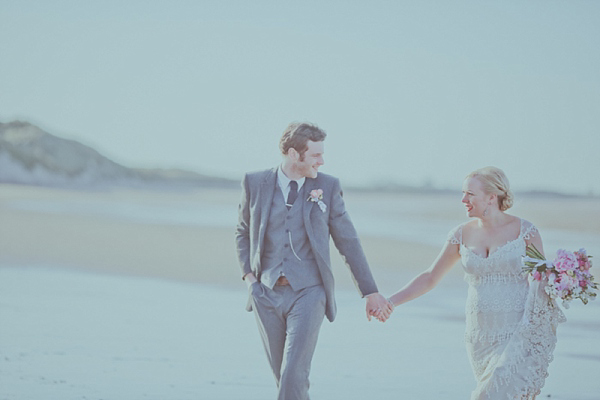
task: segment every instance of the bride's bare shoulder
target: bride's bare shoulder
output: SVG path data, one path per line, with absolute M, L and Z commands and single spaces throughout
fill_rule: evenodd
M 479 225 L 477 220 L 475 219 L 468 221 L 462 225 L 463 227 L 463 232 L 469 233 L 479 228 Z

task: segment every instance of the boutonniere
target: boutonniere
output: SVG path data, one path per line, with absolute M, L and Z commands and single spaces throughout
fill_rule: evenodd
M 311 191 L 309 196 L 307 200 L 316 203 L 324 214 L 327 208 L 326 204 L 322 201 L 323 197 L 323 190 L 321 189 L 315 189 Z

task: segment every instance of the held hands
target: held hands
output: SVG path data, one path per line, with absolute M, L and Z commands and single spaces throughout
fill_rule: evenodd
M 394 309 L 394 305 L 390 302 L 382 295 L 379 293 L 373 293 L 366 296 L 366 310 L 367 318 L 370 322 L 372 315 L 376 318 L 381 322 L 385 322 L 391 315 Z

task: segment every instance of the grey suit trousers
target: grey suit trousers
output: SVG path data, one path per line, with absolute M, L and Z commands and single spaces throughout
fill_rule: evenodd
M 319 332 L 325 315 L 326 297 L 325 291 L 322 285 L 312 286 L 296 291 L 289 286 L 275 286 L 272 290 L 258 282 L 251 284 L 250 290 L 253 308 L 265 350 L 278 386 L 278 400 L 308 400 L 309 376 L 311 363 L 316 346 Z

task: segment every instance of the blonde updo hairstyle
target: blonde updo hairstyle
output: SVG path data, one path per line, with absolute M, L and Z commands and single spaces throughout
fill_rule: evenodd
M 481 168 L 474 171 L 467 175 L 466 179 L 477 177 L 483 185 L 485 193 L 490 194 L 496 194 L 500 211 L 505 211 L 512 207 L 514 200 L 514 196 L 510 188 L 508 179 L 502 170 L 492 166 Z

